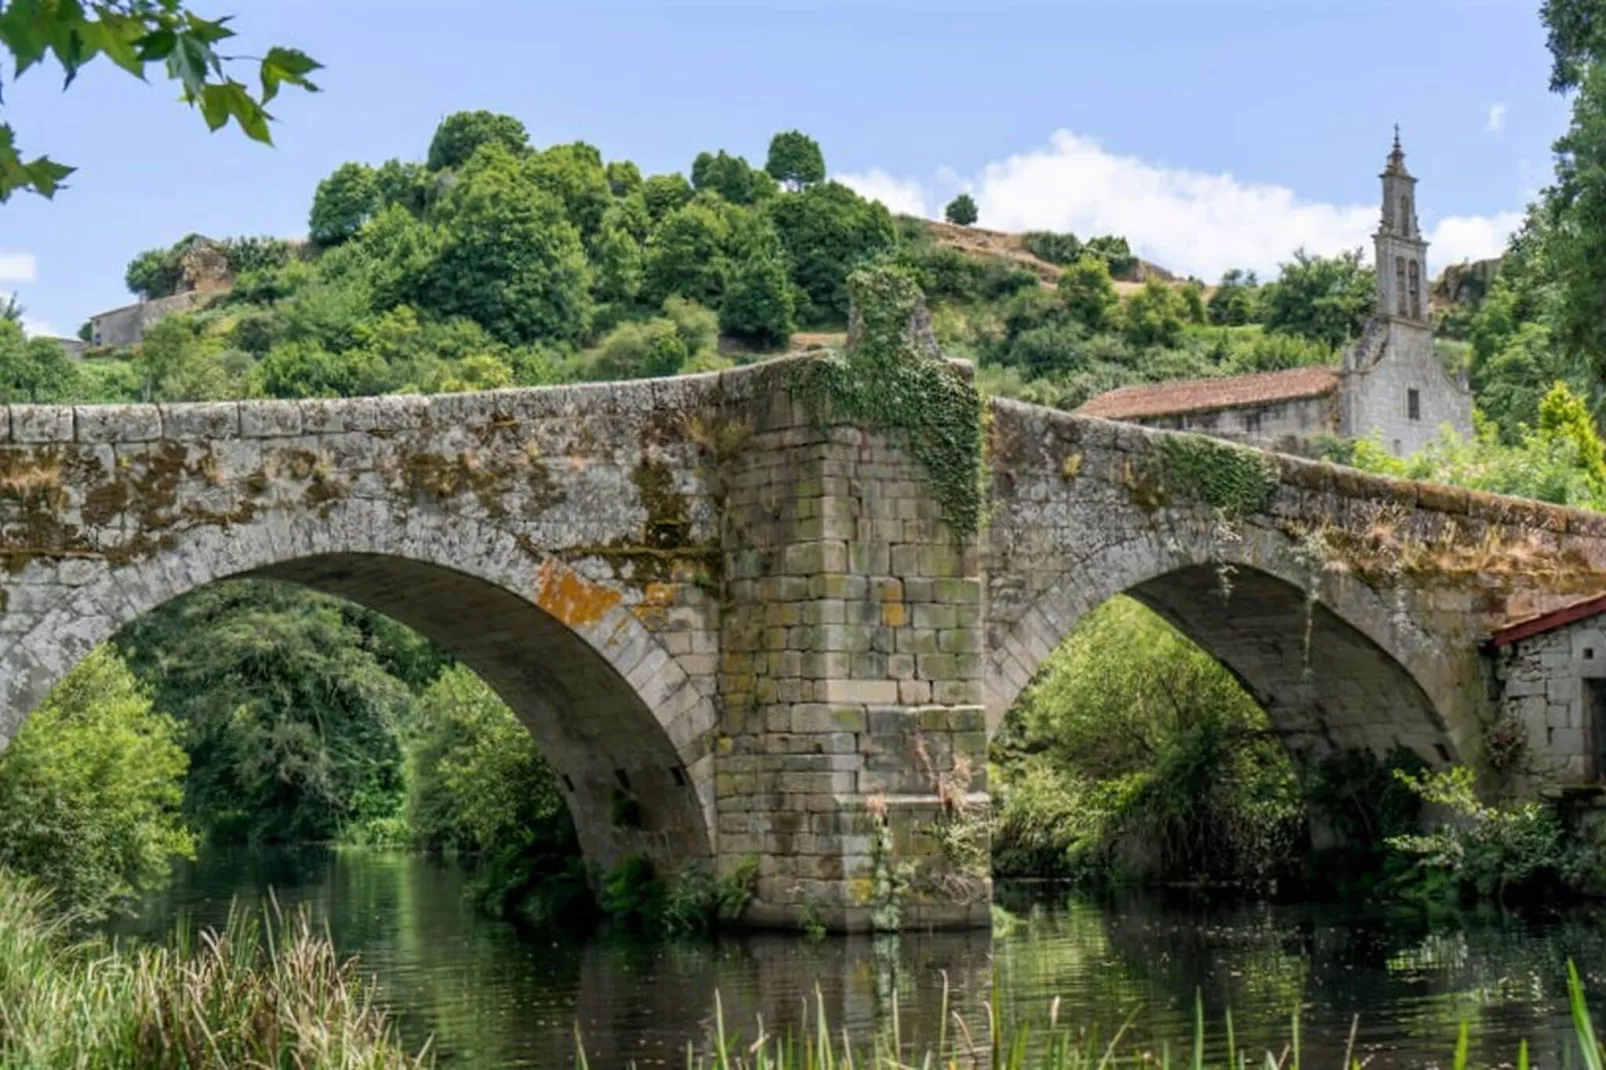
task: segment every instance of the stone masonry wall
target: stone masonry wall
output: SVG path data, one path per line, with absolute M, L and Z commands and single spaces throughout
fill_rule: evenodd
M 1522 729 L 1525 751 L 1519 772 L 1529 781 L 1529 787 L 1545 788 L 1579 786 L 1596 782 L 1601 772 L 1593 767 L 1591 713 L 1586 681 L 1606 681 L 1606 632 L 1597 616 L 1498 648 L 1494 654 L 1494 672 L 1502 711 Z

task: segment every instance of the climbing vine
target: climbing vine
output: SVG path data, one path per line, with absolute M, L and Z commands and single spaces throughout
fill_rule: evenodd
M 857 270 L 848 280 L 854 318 L 848 350 L 800 366 L 794 387 L 816 421 L 844 420 L 906 435 L 908 447 L 927 472 L 950 529 L 962 536 L 976 533 L 982 526 L 984 509 L 982 470 L 983 429 L 981 397 L 962 370 L 946 361 L 932 342 L 924 344 L 910 325 L 924 317 L 923 297 L 917 283 L 907 274 L 895 268 L 881 267 Z
M 1234 520 L 1259 512 L 1269 501 L 1278 484 L 1279 475 L 1275 460 L 1262 451 L 1199 435 L 1176 434 L 1159 437 L 1155 443 L 1150 476 L 1168 492 L 1180 492 L 1200 499 L 1219 510 L 1227 519 Z

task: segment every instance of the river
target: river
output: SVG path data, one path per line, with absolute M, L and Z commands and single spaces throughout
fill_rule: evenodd
M 269 887 L 284 907 L 308 909 L 344 952 L 360 955 L 411 1043 L 430 1038 L 444 1066 L 468 1068 L 572 1066 L 576 1024 L 585 1038 L 592 1068 L 684 1066 L 686 1044 L 706 1039 L 718 990 L 729 1028 L 752 1040 L 758 1014 L 773 1031 L 797 1024 L 804 1000 L 819 990 L 834 1028 L 867 1040 L 892 1029 L 894 998 L 902 1037 L 933 1039 L 946 974 L 953 1003 L 984 1037 L 984 1006 L 995 984 L 1005 1013 L 1043 1021 L 1057 995 L 1061 1020 L 1095 1026 L 1105 1038 L 1130 1018 L 1125 1047 L 1171 1041 L 1177 1056 L 1190 1040 L 1197 991 L 1216 1045 L 1229 1007 L 1242 1045 L 1254 1052 L 1283 1046 L 1297 1005 L 1310 1064 L 1338 1065 L 1354 1016 L 1360 1015 L 1358 1053 L 1376 1068 L 1449 1064 L 1459 1022 L 1469 1022 L 1475 1064 L 1513 1062 L 1520 1038 L 1529 1040 L 1536 1066 L 1572 1064 L 1564 977 L 1566 960 L 1603 967 L 1585 974 L 1595 993 L 1606 996 L 1606 912 L 1524 917 L 1506 914 L 1358 916 L 1313 907 L 1147 894 L 1100 902 L 1048 889 L 1005 888 L 999 893 L 1025 920 L 1008 934 L 948 933 L 807 940 L 786 933 L 651 945 L 606 933 L 582 940 L 541 937 L 477 914 L 463 897 L 464 873 L 455 864 L 403 853 L 308 849 L 289 851 L 211 851 L 179 872 L 171 889 L 117 929 L 126 935 L 161 936 L 182 917 L 198 925 L 220 925 L 233 901 L 259 905 Z

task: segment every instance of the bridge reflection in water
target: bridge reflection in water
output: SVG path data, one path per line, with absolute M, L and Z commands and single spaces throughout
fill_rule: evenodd
M 1191 1041 L 1195 992 L 1202 994 L 1214 1046 L 1230 1006 L 1240 1041 L 1254 1052 L 1283 1046 L 1297 1004 L 1307 1053 L 1339 1058 L 1354 1015 L 1360 1015 L 1360 1053 L 1379 1069 L 1447 1062 L 1461 1019 L 1470 1021 L 1475 1063 L 1511 1061 L 1521 1038 L 1529 1039 L 1536 1066 L 1561 1065 L 1570 1038 L 1563 979 L 1566 960 L 1606 962 L 1606 921 L 1577 918 L 1520 921 L 1499 917 L 1453 919 L 1432 930 L 1421 918 L 1399 923 L 1251 902 L 1209 904 L 1184 897 L 1134 897 L 1102 905 L 1046 890 L 1002 889 L 999 896 L 1029 922 L 996 940 L 982 930 L 834 937 L 812 944 L 791 933 L 762 933 L 710 943 L 649 944 L 604 934 L 582 943 L 555 940 L 479 916 L 465 898 L 462 869 L 414 855 L 310 851 L 214 853 L 184 870 L 174 888 L 124 930 L 159 935 L 181 914 L 200 924 L 220 922 L 232 900 L 255 904 L 271 884 L 282 903 L 309 908 L 346 952 L 359 953 L 412 1041 L 431 1035 L 447 1067 L 572 1066 L 574 1025 L 580 1025 L 594 1067 L 684 1065 L 686 1044 L 706 1045 L 719 991 L 728 1029 L 750 1044 L 760 1016 L 770 1033 L 798 1031 L 817 987 L 833 1029 L 867 1045 L 892 1036 L 894 992 L 904 1041 L 924 1044 L 935 1037 L 945 975 L 952 1000 L 986 1050 L 986 1005 L 995 984 L 1007 1018 L 1025 1018 L 1040 1032 L 1053 997 L 1061 996 L 1060 1020 L 1097 1029 L 1105 1039 L 1131 1018 L 1125 1047 L 1155 1051 L 1167 1040 L 1180 1058 Z

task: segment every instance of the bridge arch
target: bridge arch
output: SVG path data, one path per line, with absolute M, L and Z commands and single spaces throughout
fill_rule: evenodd
M 242 525 L 193 527 L 150 556 L 112 566 L 93 558 L 25 566 L 13 591 L 36 569 L 55 593 L 27 628 L 0 647 L 0 749 L 13 736 L 30 712 L 79 660 L 125 625 L 158 605 L 216 581 L 234 578 L 275 578 L 341 597 L 392 617 L 442 645 L 480 675 L 525 724 L 564 780 L 565 794 L 586 856 L 603 868 L 629 853 L 645 853 L 667 873 L 687 861 L 712 859 L 712 739 L 717 721 L 713 705 L 605 571 L 532 550 L 524 539 L 472 516 L 353 499 L 316 512 L 270 512 Z M 639 803 L 640 827 L 623 827 L 614 820 L 616 793 L 628 792 Z
M 1415 624 L 1406 611 L 1358 578 L 1311 562 L 1288 535 L 1249 523 L 1233 529 L 1179 524 L 1158 527 L 1106 547 L 1071 566 L 1000 634 L 992 635 L 984 689 L 989 733 L 994 733 L 1038 668 L 1087 613 L 1115 595 L 1128 594 L 1162 617 L 1227 668 L 1266 711 L 1273 728 L 1293 752 L 1317 758 L 1338 749 L 1366 748 L 1380 754 L 1400 743 L 1434 766 L 1470 758 L 1479 738 L 1477 715 L 1464 691 L 1467 667 Z

